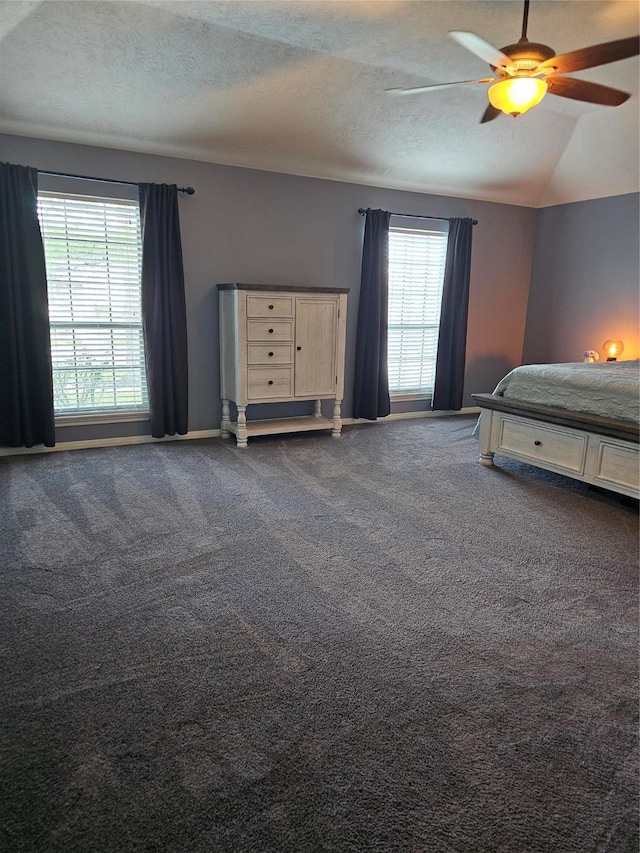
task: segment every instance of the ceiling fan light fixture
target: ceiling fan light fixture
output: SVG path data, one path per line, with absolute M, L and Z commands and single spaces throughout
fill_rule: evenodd
M 488 91 L 489 101 L 495 108 L 515 117 L 525 112 L 539 103 L 544 97 L 548 88 L 546 81 L 538 78 L 530 77 L 514 77 L 499 82 L 490 87 Z

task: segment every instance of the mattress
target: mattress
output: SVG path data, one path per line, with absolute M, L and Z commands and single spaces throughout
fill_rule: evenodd
M 507 398 L 612 418 L 623 421 L 640 422 L 640 359 L 615 362 L 591 363 L 535 364 L 515 368 L 500 381 L 493 393 Z

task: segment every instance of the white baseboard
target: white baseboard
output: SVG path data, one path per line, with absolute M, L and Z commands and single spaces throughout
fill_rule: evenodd
M 220 429 L 191 431 L 184 435 L 166 436 L 162 438 L 156 438 L 146 435 L 129 436 L 84 440 L 62 442 L 52 447 L 46 447 L 40 444 L 30 448 L 20 447 L 0 447 L 0 457 L 88 449 L 95 449 L 108 447 L 134 445 L 149 443 L 214 438 L 220 436 Z M 346 425 L 373 423 L 381 424 L 394 420 L 425 418 L 476 414 L 480 412 L 480 407 L 469 407 L 456 411 L 431 411 L 395 413 L 375 422 L 362 419 L 346 418 L 341 422 Z
M 371 421 L 364 419 L 346 418 L 342 419 L 342 423 L 348 425 L 372 423 L 378 423 L 382 424 L 390 421 L 397 420 L 423 418 L 432 418 L 479 414 L 480 412 L 480 407 L 473 406 L 471 407 L 466 407 L 460 410 L 452 411 L 448 410 L 436 411 L 416 411 L 400 413 L 393 413 L 376 421 Z
M 191 431 L 184 435 L 166 436 L 162 438 L 155 438 L 151 436 L 141 435 L 61 442 L 53 447 L 46 447 L 40 444 L 30 448 L 20 447 L 16 448 L 8 447 L 0 447 L 0 456 L 7 456 L 54 452 L 71 450 L 90 449 L 119 446 L 133 445 L 171 441 L 211 438 L 220 436 L 220 429 Z

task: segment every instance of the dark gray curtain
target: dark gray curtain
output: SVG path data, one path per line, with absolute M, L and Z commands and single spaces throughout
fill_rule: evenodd
M 365 221 L 355 360 L 353 417 L 373 420 L 390 414 L 387 357 L 388 291 L 388 246 L 390 213 L 388 211 L 367 209 Z
M 37 169 L 0 162 L 0 445 L 17 447 L 38 445 L 55 446 L 53 391 L 45 259 L 37 212 Z
M 466 345 L 473 222 L 471 218 L 450 219 L 444 281 L 434 390 L 432 405 L 433 410 L 459 410 L 462 406 Z
M 183 266 L 177 194 L 177 186 L 140 183 L 139 187 L 142 234 L 142 315 L 152 435 L 159 438 L 165 435 L 184 434 L 188 431 L 188 380 L 186 319 Z

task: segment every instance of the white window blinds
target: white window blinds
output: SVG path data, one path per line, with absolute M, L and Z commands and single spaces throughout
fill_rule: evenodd
M 433 394 L 439 325 L 448 234 L 446 230 L 426 230 L 391 226 L 389 234 L 389 297 L 388 320 L 388 358 L 389 388 L 391 393 Z
M 57 415 L 148 411 L 148 406 L 141 319 L 141 248 L 139 206 L 136 201 L 42 192 L 37 199 L 46 260 L 54 387 L 54 407 Z

